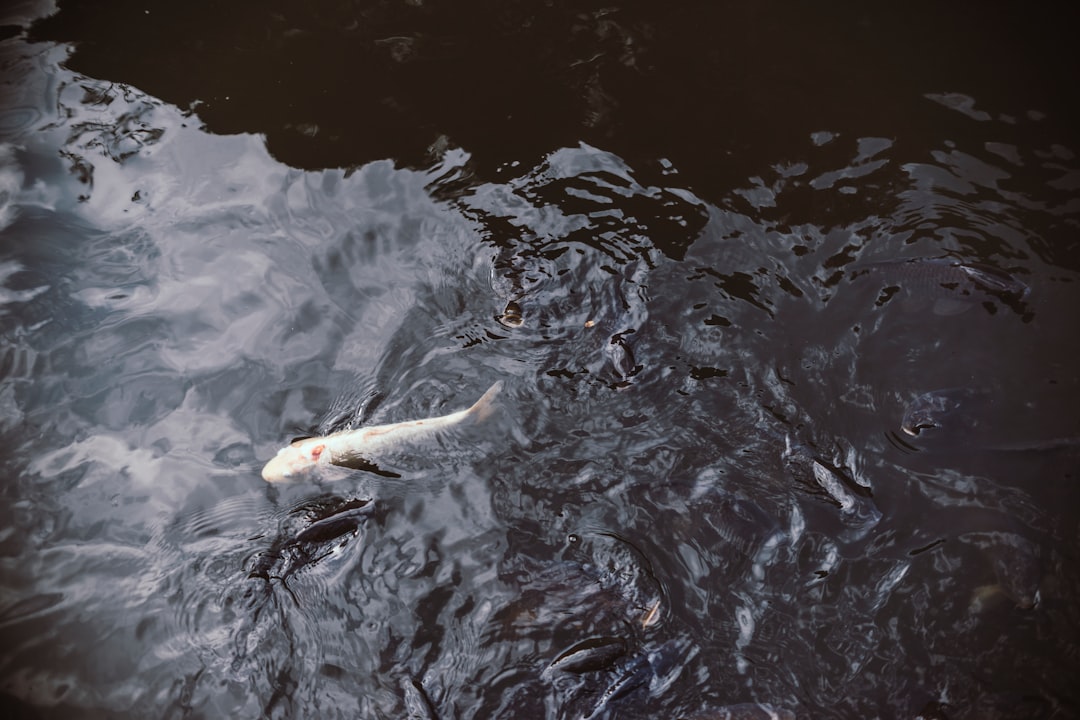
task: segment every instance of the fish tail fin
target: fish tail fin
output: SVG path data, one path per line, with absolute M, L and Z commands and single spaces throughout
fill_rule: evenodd
M 494 410 L 494 399 L 502 389 L 503 383 L 501 380 L 494 383 L 467 411 L 468 415 L 474 418 L 478 422 L 482 421 L 489 417 Z

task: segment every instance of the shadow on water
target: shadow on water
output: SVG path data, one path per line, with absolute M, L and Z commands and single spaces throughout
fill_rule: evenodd
M 781 8 L 776 4 L 574 6 L 421 3 L 209 8 L 74 5 L 0 40 L 7 83 L 0 133 L 0 708 L 38 717 L 794 718 L 1038 718 L 1076 715 L 1078 603 L 1076 306 L 1079 264 L 1075 101 L 1050 81 L 1076 64 L 1055 42 L 1070 24 L 994 8 Z M 286 484 L 265 484 L 259 470 L 291 438 L 446 416 L 469 405 L 501 380 L 490 414 Z

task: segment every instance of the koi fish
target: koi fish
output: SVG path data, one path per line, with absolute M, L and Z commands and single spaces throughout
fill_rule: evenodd
M 502 387 L 501 381 L 496 383 L 470 408 L 439 417 L 339 431 L 326 436 L 298 440 L 282 449 L 263 467 L 262 476 L 265 481 L 273 483 L 290 482 L 318 469 L 331 465 L 348 467 L 369 464 L 373 456 L 392 447 L 455 425 L 468 418 L 482 419 L 490 413 L 493 400 Z
M 992 396 L 988 391 L 978 389 L 961 387 L 937 390 L 925 393 L 917 397 L 907 405 L 901 423 L 902 431 L 912 437 L 919 436 L 923 430 L 946 427 L 952 425 L 954 430 L 974 430 L 978 423 L 977 414 L 968 412 L 965 417 L 955 411 L 962 409 L 969 410 L 975 409 L 984 410 L 991 404 Z
M 913 258 L 911 259 L 870 263 L 853 268 L 852 281 L 861 277 L 876 278 L 884 283 L 877 305 L 882 305 L 898 292 L 903 292 L 902 305 L 910 311 L 919 311 L 930 308 L 933 314 L 941 316 L 957 315 L 976 305 L 1000 302 L 1018 311 L 1031 289 L 1006 271 L 982 263 L 962 262 L 949 258 Z

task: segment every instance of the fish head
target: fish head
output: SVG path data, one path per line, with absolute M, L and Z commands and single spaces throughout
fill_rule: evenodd
M 923 407 L 910 409 L 904 416 L 901 425 L 902 430 L 908 435 L 914 437 L 920 435 L 921 431 L 937 427 L 937 423 L 936 416 L 933 410 Z
M 911 437 L 919 436 L 923 430 L 942 427 L 945 423 L 950 422 L 950 415 L 967 403 L 981 395 L 981 391 L 964 388 L 950 388 L 928 392 L 918 397 L 906 408 L 901 424 L 901 429 Z
M 264 467 L 262 471 L 262 476 L 265 481 L 273 483 L 291 482 L 303 478 L 315 470 L 326 451 L 325 443 L 318 438 L 308 440 L 298 441 L 280 450 Z

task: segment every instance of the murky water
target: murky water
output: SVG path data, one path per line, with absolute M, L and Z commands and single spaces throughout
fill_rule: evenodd
M 907 97 L 930 128 L 901 117 L 886 133 L 877 115 L 791 136 L 762 160 L 762 147 L 713 175 L 679 154 L 704 136 L 629 148 L 608 74 L 585 75 L 585 123 L 514 141 L 517 126 L 472 148 L 464 131 L 435 144 L 358 163 L 344 144 L 338 169 L 295 169 L 271 155 L 261 135 L 208 133 L 199 108 L 67 67 L 71 47 L 10 37 L 1 43 L 6 84 L 0 127 L 0 624 L 2 708 L 23 717 L 707 718 L 746 717 L 1046 718 L 1075 716 L 1080 652 L 1077 483 L 1080 442 L 1078 163 L 1059 112 L 926 87 Z M 501 380 L 491 415 L 380 454 L 374 466 L 273 486 L 260 479 L 262 465 L 294 437 L 441 415 L 466 407 Z M 656 30 L 596 11 L 582 16 L 585 35 L 625 61 L 664 58 Z M 375 46 L 430 62 L 432 34 Z

